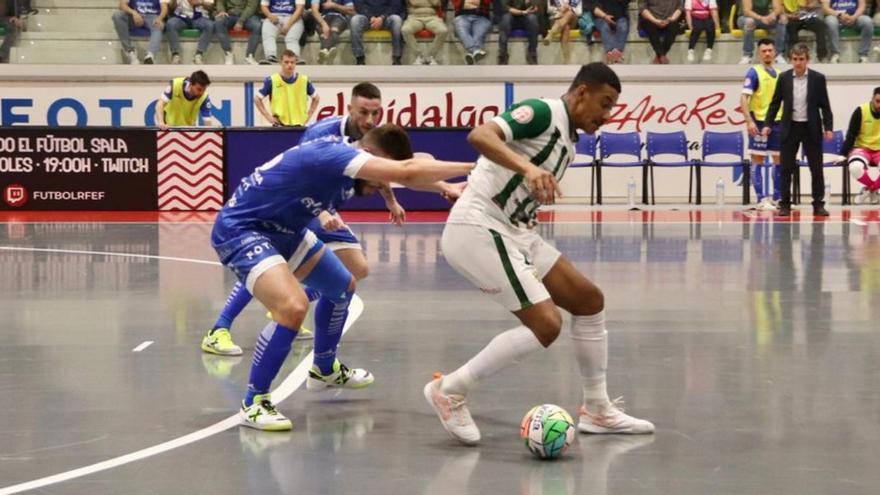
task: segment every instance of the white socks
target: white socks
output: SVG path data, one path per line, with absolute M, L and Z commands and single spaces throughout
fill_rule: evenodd
M 571 336 L 574 352 L 580 368 L 583 381 L 584 402 L 588 409 L 602 409 L 610 403 L 607 393 L 606 384 L 606 372 L 608 360 L 608 349 L 607 332 L 605 328 L 605 315 L 604 310 L 594 315 L 584 316 L 572 316 L 571 323 Z
M 444 376 L 441 382 L 441 390 L 443 394 L 464 395 L 475 386 L 477 381 L 493 375 L 506 367 L 519 361 L 528 355 L 544 348 L 531 330 L 524 326 L 517 326 L 498 335 L 482 350 L 467 363 L 452 373 Z
M 530 354 L 544 348 L 531 330 L 524 326 L 517 326 L 498 335 L 481 351 L 467 363 L 452 373 L 443 377 L 441 384 L 441 393 L 464 396 L 480 381 L 521 360 Z M 607 332 L 605 328 L 605 315 L 604 310 L 594 315 L 584 316 L 573 316 L 570 322 L 572 345 L 582 376 L 584 403 L 590 411 L 605 409 L 610 403 L 607 393 L 606 382 L 606 372 L 608 360 L 608 349 Z

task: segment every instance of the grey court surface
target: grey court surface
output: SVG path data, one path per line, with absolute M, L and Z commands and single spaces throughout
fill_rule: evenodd
M 640 437 L 579 435 L 570 452 L 558 462 L 534 461 L 518 438 L 519 420 L 532 405 L 554 402 L 574 413 L 579 398 L 578 371 L 564 334 L 552 348 L 482 384 L 469 401 L 484 438 L 477 448 L 462 447 L 447 437 L 420 392 L 434 371 L 449 371 L 466 360 L 514 320 L 454 272 L 439 253 L 440 224 L 411 224 L 402 229 L 380 224 L 355 224 L 373 270 L 359 290 L 365 310 L 344 338 L 340 356 L 350 365 L 367 367 L 378 377 L 374 387 L 358 392 L 312 394 L 300 388 L 279 406 L 294 422 L 293 433 L 266 433 L 235 427 L 221 429 L 201 440 L 154 455 L 138 454 L 127 464 L 42 486 L 36 493 L 335 494 L 776 494 L 875 494 L 880 492 L 880 230 L 878 222 L 775 223 L 764 218 L 739 223 L 579 223 L 542 225 L 542 232 L 605 290 L 610 336 L 609 386 L 612 397 L 623 396 L 630 412 L 656 422 L 657 435 Z M 267 320 L 255 303 L 245 311 L 232 332 L 246 352 L 242 359 L 203 355 L 198 348 L 202 334 L 213 321 L 233 280 L 219 265 L 153 256 L 215 261 L 208 243 L 210 224 L 104 223 L 0 223 L 0 246 L 22 250 L 0 249 L 0 494 L 13 493 L 8 487 L 96 464 L 174 440 L 231 417 L 243 393 L 256 334 Z M 300 342 L 275 383 L 291 373 L 310 351 L 308 342 Z

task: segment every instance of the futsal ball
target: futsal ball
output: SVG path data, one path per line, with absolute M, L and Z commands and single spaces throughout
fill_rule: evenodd
M 524 417 L 521 424 L 521 437 L 530 451 L 536 456 L 543 459 L 554 459 L 562 455 L 573 441 L 575 434 L 575 425 L 570 415 L 563 409 L 558 406 L 550 404 L 544 404 L 532 408 Z

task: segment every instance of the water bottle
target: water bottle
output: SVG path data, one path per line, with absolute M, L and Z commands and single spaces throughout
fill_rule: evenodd
M 715 200 L 716 206 L 723 206 L 725 202 L 725 185 L 723 179 L 719 178 L 715 185 Z
M 633 177 L 630 177 L 627 184 L 627 203 L 629 208 L 635 208 L 636 187 L 636 183 Z

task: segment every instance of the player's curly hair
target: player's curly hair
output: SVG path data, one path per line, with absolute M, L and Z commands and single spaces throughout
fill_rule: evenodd
M 388 123 L 372 129 L 365 134 L 361 139 L 362 144 L 366 147 L 379 149 L 390 158 L 396 160 L 403 160 L 412 158 L 413 154 L 411 142 L 405 130 L 401 127 L 397 125 Z
M 572 91 L 580 85 L 584 84 L 591 89 L 596 88 L 604 84 L 611 86 L 619 93 L 621 92 L 621 84 L 617 75 L 610 67 L 603 63 L 599 62 L 593 62 L 582 66 L 571 85 L 568 91 Z

